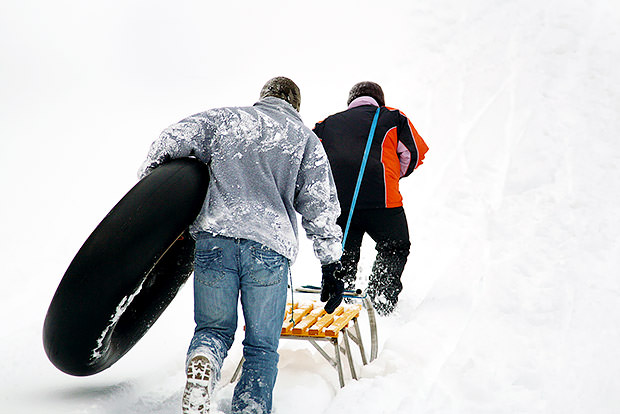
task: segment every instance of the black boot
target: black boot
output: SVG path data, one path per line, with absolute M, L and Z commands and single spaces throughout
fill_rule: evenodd
M 355 289 L 355 285 L 357 269 L 360 257 L 360 249 L 351 251 L 345 250 L 341 258 L 342 269 L 336 272 L 337 277 L 344 281 L 346 290 L 351 290 Z
M 398 296 L 402 290 L 401 278 L 407 259 L 410 249 L 410 241 L 385 240 L 378 242 L 376 246 L 377 254 L 370 278 L 367 291 L 378 314 L 385 315 L 392 313 L 398 301 Z
M 356 250 L 345 250 L 341 258 L 342 269 L 336 272 L 336 276 L 345 282 L 345 290 L 354 290 L 356 281 L 357 268 L 360 258 L 360 250 L 358 249 Z M 345 297 L 345 303 L 352 303 L 351 299 Z

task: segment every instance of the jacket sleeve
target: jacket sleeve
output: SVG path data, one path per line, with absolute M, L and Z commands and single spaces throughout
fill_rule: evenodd
M 138 176 L 140 179 L 147 175 L 155 168 L 160 165 L 173 159 L 192 156 L 201 159 L 204 163 L 209 163 L 209 155 L 205 148 L 204 142 L 208 137 L 213 135 L 214 126 L 204 114 L 197 114 L 170 126 L 162 131 L 158 139 L 153 142 L 148 153 L 147 157 L 138 172 Z
M 322 264 L 328 264 L 339 260 L 342 254 L 342 232 L 336 221 L 340 214 L 340 208 L 335 185 L 327 156 L 320 142 L 313 133 L 306 145 L 304 153 L 296 183 L 295 202 L 295 209 L 302 215 L 302 224 L 307 236 L 313 243 L 314 253 Z
M 322 141 L 322 135 L 324 127 L 324 121 L 323 121 L 316 123 L 314 129 L 313 127 L 313 132 L 316 134 L 320 141 L 321 139 Z
M 397 150 L 399 159 L 401 162 L 401 177 L 405 177 L 411 174 L 415 168 L 422 164 L 426 153 L 428 150 L 428 146 L 416 130 L 411 121 L 400 111 L 400 120 L 398 128 L 398 146 Z

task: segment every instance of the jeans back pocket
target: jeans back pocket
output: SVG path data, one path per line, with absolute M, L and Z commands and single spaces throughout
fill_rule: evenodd
M 274 251 L 268 248 L 255 246 L 250 247 L 251 258 L 250 263 L 250 276 L 255 284 L 261 286 L 267 286 L 276 284 L 282 281 L 283 278 L 286 277 L 288 270 L 288 261 L 285 257 Z
M 209 249 L 197 249 L 195 253 L 195 277 L 197 281 L 208 286 L 215 286 L 224 278 L 225 274 L 223 263 L 223 253 L 221 248 L 217 247 L 214 247 Z

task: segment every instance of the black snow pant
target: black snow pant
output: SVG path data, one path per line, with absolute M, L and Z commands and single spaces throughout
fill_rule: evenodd
M 410 249 L 410 242 L 407 221 L 403 207 L 395 208 L 361 209 L 354 212 L 346 241 L 343 255 L 341 259 L 342 269 L 338 275 L 345 283 L 345 289 L 354 289 L 357 269 L 360 258 L 360 251 L 363 237 L 366 232 L 375 241 L 377 253 L 368 284 L 367 292 L 377 312 L 382 315 L 390 314 L 394 309 L 397 303 L 399 294 L 402 290 L 401 278 Z M 343 209 L 343 214 L 338 218 L 338 223 L 344 232 L 348 215 Z

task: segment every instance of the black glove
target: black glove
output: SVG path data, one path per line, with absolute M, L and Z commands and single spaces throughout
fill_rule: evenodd
M 340 304 L 342 302 L 344 289 L 344 282 L 335 275 L 336 272 L 342 268 L 340 261 L 332 263 L 326 265 L 322 265 L 322 279 L 320 301 L 327 302 L 324 307 L 325 311 L 329 314 L 333 313 Z

